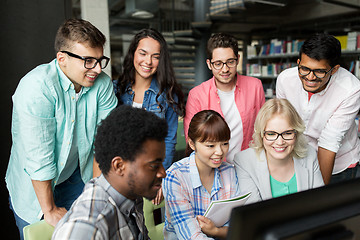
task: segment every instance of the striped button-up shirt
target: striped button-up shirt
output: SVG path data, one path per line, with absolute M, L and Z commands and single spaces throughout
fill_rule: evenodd
M 165 206 L 166 210 L 164 234 L 165 239 L 209 239 L 202 231 L 195 216 L 204 214 L 211 201 L 235 197 L 240 194 L 237 177 L 233 166 L 228 163 L 224 162 L 219 168 L 215 168 L 214 181 L 210 194 L 205 188 L 201 182 L 198 170 L 195 161 L 195 154 L 193 153 L 188 157 L 183 159 L 175 163 L 166 171 L 167 175 L 163 182 L 163 189 L 165 200 Z
M 130 200 L 126 198 L 114 189 L 107 181 L 103 175 L 93 179 L 86 184 L 83 192 L 74 203 L 69 211 L 59 222 L 56 227 L 52 239 L 64 239 L 130 239 L 148 239 L 147 231 L 144 222 L 142 207 L 143 206 L 142 197 L 135 201 Z M 131 214 L 135 217 L 137 226 L 140 231 L 138 235 L 131 219 Z

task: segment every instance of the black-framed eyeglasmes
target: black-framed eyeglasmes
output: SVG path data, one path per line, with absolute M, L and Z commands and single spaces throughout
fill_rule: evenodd
M 225 62 L 219 61 L 221 60 L 217 61 L 211 62 L 211 65 L 215 68 L 213 69 L 219 70 L 223 68 L 224 64 L 229 68 L 232 68 L 236 66 L 237 64 L 237 58 L 233 58 L 229 59 Z
M 284 140 L 293 140 L 296 136 L 296 130 L 288 130 L 281 133 L 278 133 L 274 131 L 264 131 L 264 135 L 265 139 L 269 141 L 273 141 L 277 140 L 280 135 Z
M 87 69 L 92 69 L 96 67 L 97 63 L 99 63 L 101 68 L 102 69 L 106 68 L 107 64 L 108 65 L 110 58 L 106 57 L 107 56 L 102 56 L 102 57 L 98 59 L 93 57 L 82 57 L 73 53 L 66 51 L 61 51 L 59 52 L 65 53 L 70 56 L 76 58 L 80 59 L 84 61 L 84 67 Z
M 311 69 L 304 66 L 298 65 L 298 71 L 301 76 L 308 76 L 312 71 L 314 75 L 318 78 L 323 78 L 330 72 L 334 69 L 334 67 L 327 71 L 322 69 Z

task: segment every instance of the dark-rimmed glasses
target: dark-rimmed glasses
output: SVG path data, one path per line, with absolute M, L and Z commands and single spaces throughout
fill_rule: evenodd
M 237 64 L 237 58 L 232 58 L 230 59 L 229 59 L 225 62 L 220 61 L 220 60 L 212 62 L 211 61 L 211 65 L 215 68 L 213 69 L 219 70 L 223 68 L 224 64 L 229 68 L 235 67 Z
M 296 130 L 288 130 L 281 133 L 278 133 L 274 131 L 264 131 L 264 135 L 265 139 L 269 141 L 273 141 L 277 140 L 280 135 L 284 140 L 293 140 L 296 136 Z
M 308 76 L 312 71 L 314 75 L 318 78 L 324 78 L 334 67 L 327 71 L 323 69 L 311 69 L 304 66 L 299 65 L 298 67 L 298 71 L 301 76 Z
M 99 63 L 101 68 L 102 69 L 106 68 L 107 64 L 108 65 L 110 58 L 106 57 L 107 56 L 102 56 L 102 57 L 98 59 L 93 57 L 82 57 L 73 53 L 66 51 L 61 51 L 59 52 L 65 53 L 70 56 L 76 58 L 80 59 L 84 61 L 84 67 L 87 69 L 92 69 L 96 67 L 97 63 Z

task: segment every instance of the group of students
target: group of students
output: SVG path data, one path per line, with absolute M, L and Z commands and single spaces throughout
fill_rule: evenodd
M 42 219 L 55 226 L 54 239 L 148 239 L 142 213 L 142 196 L 152 200 L 157 204 L 165 198 L 165 220 L 164 235 L 165 239 L 226 238 L 227 224 L 218 228 L 210 219 L 203 216 L 211 201 L 231 198 L 245 192 L 251 192 L 247 204 L 321 186 L 335 180 L 340 181 L 355 177 L 359 168 L 360 146 L 355 120 L 360 106 L 360 81 L 339 65 L 341 50 L 340 42 L 328 34 L 317 34 L 305 41 L 300 51 L 298 66 L 281 72 L 277 80 L 276 93 L 278 98 L 266 101 L 260 79 L 239 75 L 236 70 L 239 60 L 237 39 L 230 35 L 218 32 L 208 40 L 206 64 L 213 74 L 212 78 L 189 91 L 185 108 L 183 93 L 176 81 L 166 42 L 162 35 L 154 29 L 143 29 L 134 36 L 124 60 L 122 74 L 115 82 L 102 72 L 110 60 L 103 55 L 104 35 L 88 21 L 69 18 L 58 30 L 55 41 L 56 59 L 33 70 L 22 78 L 13 97 L 12 138 L 13 142 L 6 180 L 9 193 L 9 202 L 22 238 L 22 227 Z M 173 163 L 179 115 L 184 118 L 184 127 L 189 156 Z

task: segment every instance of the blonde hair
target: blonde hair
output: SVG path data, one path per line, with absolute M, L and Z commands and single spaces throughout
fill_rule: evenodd
M 267 123 L 273 116 L 278 115 L 283 117 L 288 120 L 291 127 L 296 130 L 296 140 L 294 149 L 291 155 L 298 158 L 304 158 L 307 154 L 307 142 L 303 134 L 305 130 L 305 125 L 303 121 L 295 109 L 288 100 L 284 99 L 271 99 L 266 102 L 259 111 L 255 121 L 253 139 L 249 146 L 254 148 L 258 155 L 264 149 L 263 144 L 263 140 L 265 128 Z

